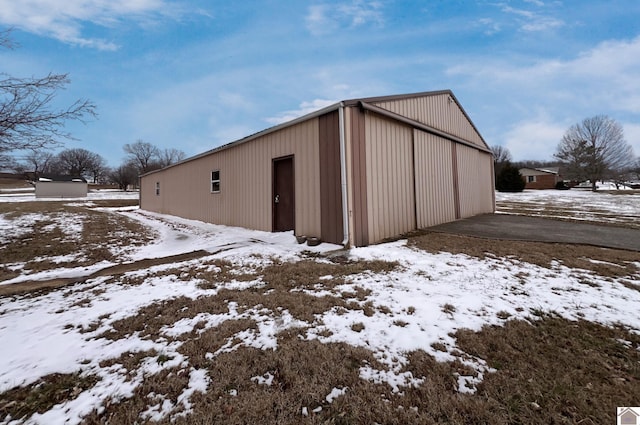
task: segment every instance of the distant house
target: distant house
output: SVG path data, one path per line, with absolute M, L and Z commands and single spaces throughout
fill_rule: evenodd
M 88 192 L 88 185 L 86 180 L 82 177 L 66 175 L 42 175 L 35 183 L 35 190 L 36 198 L 69 198 L 86 197 Z
M 547 168 L 522 168 L 519 170 L 526 183 L 525 189 L 555 189 L 558 182 L 562 181 L 558 167 L 549 167 Z
M 179 163 L 143 175 L 140 179 L 140 207 L 145 210 L 213 223 L 267 231 L 294 231 L 295 235 L 319 237 L 322 241 L 352 246 L 362 246 L 399 236 L 409 231 L 480 214 L 494 212 L 493 156 L 487 144 L 450 90 L 346 100 L 185 160 Z

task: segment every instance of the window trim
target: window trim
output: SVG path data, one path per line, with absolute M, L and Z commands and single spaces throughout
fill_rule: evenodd
M 531 175 L 527 176 L 527 183 L 536 183 L 537 180 L 535 175 Z
M 216 170 L 212 170 L 210 176 L 211 178 L 210 183 L 210 189 L 211 193 L 220 193 L 221 191 L 221 187 L 220 170 L 218 169 Z M 214 173 L 217 173 L 217 179 L 215 178 L 214 177 Z M 217 190 L 214 189 L 214 185 L 217 185 Z

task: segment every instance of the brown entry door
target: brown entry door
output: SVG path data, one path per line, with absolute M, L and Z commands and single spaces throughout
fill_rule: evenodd
M 286 231 L 295 229 L 295 201 L 294 196 L 295 192 L 294 181 L 294 169 L 293 156 L 273 160 L 273 231 Z

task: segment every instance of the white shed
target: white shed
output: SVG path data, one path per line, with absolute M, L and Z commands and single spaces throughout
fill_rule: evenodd
M 81 177 L 63 175 L 61 176 L 41 176 L 35 183 L 35 190 L 36 198 L 71 198 L 86 197 L 88 193 L 88 185 L 86 180 Z

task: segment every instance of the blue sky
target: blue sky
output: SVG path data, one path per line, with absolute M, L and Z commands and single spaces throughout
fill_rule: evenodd
M 476 0 L 277 1 L 133 0 L 0 0 L 0 28 L 14 27 L 13 39 L 21 45 L 17 50 L 0 50 L 0 71 L 17 77 L 68 72 L 73 83 L 56 98 L 61 107 L 78 98 L 90 98 L 98 107 L 99 118 L 86 124 L 72 124 L 67 127 L 79 140 L 65 143 L 67 148 L 82 147 L 101 154 L 113 166 L 120 164 L 124 156 L 122 145 L 141 139 L 163 148 L 176 147 L 191 156 L 342 99 L 452 89 L 489 145 L 507 146 L 515 160 L 550 160 L 566 128 L 591 115 L 606 114 L 623 124 L 627 141 L 640 153 L 640 0 Z

